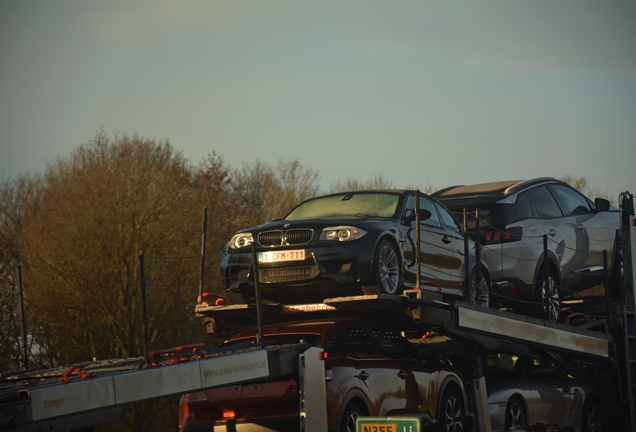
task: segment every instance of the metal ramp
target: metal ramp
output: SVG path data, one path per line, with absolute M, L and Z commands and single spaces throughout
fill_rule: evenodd
M 123 406 L 149 400 L 188 393 L 221 386 L 261 381 L 298 373 L 300 356 L 310 347 L 306 344 L 297 344 L 212 354 L 197 354 L 195 349 L 190 355 L 174 355 L 179 348 L 158 359 L 153 360 L 153 366 L 146 366 L 141 358 L 88 362 L 68 368 L 59 368 L 41 371 L 19 371 L 0 375 L 0 429 L 19 432 L 36 431 L 64 431 L 111 422 L 120 418 Z

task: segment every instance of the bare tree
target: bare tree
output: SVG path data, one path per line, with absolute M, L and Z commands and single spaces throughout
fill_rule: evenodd
M 568 184 L 577 189 L 592 199 L 599 198 L 604 198 L 609 200 L 613 204 L 615 203 L 615 199 L 610 196 L 609 190 L 602 191 L 598 188 L 590 186 L 586 177 L 584 176 L 580 176 L 578 177 L 571 174 L 567 174 L 556 178 Z
M 17 266 L 22 262 L 18 245 L 23 235 L 23 221 L 38 204 L 38 188 L 42 178 L 36 177 L 23 176 L 15 180 L 7 180 L 0 183 L 0 370 L 14 369 L 28 360 L 20 357 L 22 353 L 22 343 L 20 327 L 19 296 L 17 276 Z M 31 352 L 30 347 L 31 338 L 27 338 L 27 352 Z
M 117 135 L 112 139 L 100 132 L 92 141 L 77 148 L 68 159 L 61 159 L 49 165 L 43 177 L 37 205 L 24 219 L 17 249 L 20 259 L 26 263 L 24 275 L 31 335 L 39 350 L 33 354 L 36 365 L 57 366 L 88 360 L 142 355 L 140 286 L 138 268 L 139 255 L 143 252 L 146 262 L 146 279 L 148 286 L 149 336 L 151 349 L 177 345 L 189 339 L 204 337 L 202 326 L 195 319 L 193 312 L 196 299 L 199 263 L 201 213 L 195 195 L 196 182 L 191 168 L 183 156 L 166 141 L 159 142 L 137 136 Z M 144 407 L 127 409 L 126 430 L 156 430 L 155 415 L 147 415 Z
M 319 194 L 320 190 L 318 182 L 319 178 L 317 171 L 305 168 L 296 160 L 290 161 L 279 160 L 275 168 L 259 159 L 251 163 L 243 163 L 242 168 L 233 170 L 231 176 L 231 198 L 236 229 L 263 223 L 273 219 L 282 217 L 303 200 Z
M 396 189 L 394 182 L 388 179 L 381 174 L 377 174 L 366 180 L 359 180 L 348 177 L 344 180 L 337 180 L 330 188 L 330 192 L 334 193 L 339 192 L 376 189 Z M 430 193 L 436 189 L 435 187 L 427 183 L 423 186 L 419 184 L 412 183 L 404 186 L 403 189 L 408 189 L 419 190 L 426 193 Z

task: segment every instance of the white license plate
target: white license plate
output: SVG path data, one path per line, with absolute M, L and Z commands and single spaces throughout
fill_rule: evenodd
M 288 261 L 300 261 L 305 260 L 305 252 L 304 248 L 299 250 L 274 251 L 264 252 L 258 252 L 258 259 L 259 263 L 283 262 Z

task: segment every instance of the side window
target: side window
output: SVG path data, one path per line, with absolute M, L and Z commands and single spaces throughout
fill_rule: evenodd
M 439 205 L 435 203 L 435 207 L 436 207 L 440 216 L 441 222 L 443 227 L 452 231 L 461 232 L 461 231 L 457 222 L 447 210 Z
M 551 185 L 550 187 L 553 191 L 561 204 L 567 215 L 579 215 L 587 213 L 591 211 L 591 207 L 589 202 L 583 195 L 572 189 L 566 186 L 560 185 Z
M 525 192 L 518 195 L 510 216 L 509 223 L 520 221 L 526 219 L 532 218 L 533 216 L 532 208 L 528 194 L 528 192 Z
M 399 359 L 413 359 L 414 355 L 409 343 L 398 333 L 392 330 L 371 330 L 370 332 L 371 336 L 378 344 L 385 355 L 390 358 Z
M 421 221 L 422 224 L 438 227 L 441 226 L 438 214 L 434 207 L 433 202 L 426 198 L 427 197 L 420 196 L 419 202 L 420 204 L 420 209 L 428 210 L 431 214 L 431 217 L 429 219 Z M 407 210 L 415 208 L 415 196 L 410 196 L 407 202 Z
M 555 364 L 548 359 L 542 357 L 537 359 L 533 358 L 531 361 L 531 365 L 530 372 L 532 376 L 537 377 L 547 377 L 557 374 L 558 370 Z
M 563 215 L 555 199 L 547 188 L 543 187 L 537 187 L 528 191 L 529 196 L 533 207 L 539 218 L 550 218 L 561 217 Z
M 349 329 L 337 333 L 327 346 L 326 350 L 329 356 L 344 356 L 356 359 L 373 359 L 382 358 L 371 339 L 363 329 Z

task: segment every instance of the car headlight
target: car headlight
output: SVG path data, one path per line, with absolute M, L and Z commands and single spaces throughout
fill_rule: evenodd
M 320 240 L 336 241 L 345 242 L 343 241 L 355 240 L 360 238 L 367 234 L 367 231 L 356 227 L 350 226 L 339 226 L 335 227 L 328 227 L 323 229 L 320 235 Z
M 229 244 L 231 249 L 240 249 L 249 246 L 253 243 L 253 237 L 251 233 L 240 233 L 233 236 Z

